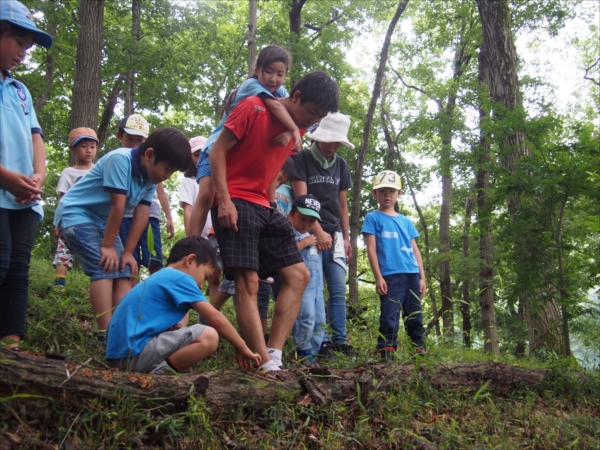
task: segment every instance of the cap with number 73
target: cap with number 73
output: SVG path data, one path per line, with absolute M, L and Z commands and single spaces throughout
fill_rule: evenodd
M 399 190 L 403 189 L 402 188 L 401 179 L 399 175 L 395 172 L 390 170 L 386 170 L 381 172 L 374 177 L 373 182 L 373 188 L 374 190 L 382 188 L 391 188 Z

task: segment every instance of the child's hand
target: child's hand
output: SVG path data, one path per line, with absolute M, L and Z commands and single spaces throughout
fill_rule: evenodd
M 298 129 L 297 129 L 293 131 L 294 146 L 290 149 L 295 152 L 299 152 L 301 149 L 302 139 L 300 133 Z
M 43 194 L 43 190 L 38 185 L 38 180 L 25 176 L 24 174 L 6 169 L 3 169 L 0 178 L 0 184 L 8 191 L 15 196 L 16 201 L 23 204 L 33 201 L 37 201 L 41 200 L 41 194 Z
M 256 367 L 260 367 L 262 360 L 260 355 L 254 353 L 246 346 L 242 349 L 236 349 L 235 353 L 235 357 L 236 361 L 240 367 L 247 370 L 251 370 L 253 368 L 252 363 L 256 364 Z
M 115 246 L 109 247 L 102 246 L 100 250 L 102 255 L 98 265 L 99 267 L 103 267 L 103 273 L 115 273 L 118 267 L 119 261 L 118 255 L 114 247 Z
M 294 137 L 293 133 L 289 130 L 287 130 L 277 135 L 273 142 L 277 145 L 281 147 L 286 147 L 291 139 Z
M 302 240 L 305 242 L 305 248 L 308 247 L 317 245 L 317 239 L 315 235 L 310 235 Z
M 54 227 L 54 235 L 56 238 L 60 238 L 60 236 L 59 231 L 57 227 Z
M 420 297 L 421 301 L 425 297 L 427 289 L 426 284 L 426 282 L 424 278 L 421 278 L 420 281 Z
M 331 249 L 332 245 L 332 236 L 327 233 L 321 230 L 322 231 L 315 231 L 315 235 L 317 239 L 317 243 L 316 244 L 319 251 L 327 250 Z
M 174 331 L 178 330 L 182 328 L 182 324 L 179 322 L 177 323 L 165 331 Z
M 138 265 L 132 253 L 124 251 L 121 257 L 121 264 L 120 271 L 124 271 L 126 266 L 128 265 L 130 266 L 131 278 L 138 276 L 139 270 Z
M 172 219 L 167 219 L 166 223 L 167 235 L 167 239 L 171 239 L 174 235 L 174 227 Z
M 376 291 L 378 295 L 386 295 L 388 291 L 386 282 L 385 281 L 382 276 L 380 278 L 376 280 Z

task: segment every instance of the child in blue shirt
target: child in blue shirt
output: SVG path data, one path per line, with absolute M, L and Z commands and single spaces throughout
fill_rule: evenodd
M 303 294 L 299 313 L 293 327 L 293 334 L 297 347 L 297 355 L 299 360 L 305 364 L 310 365 L 317 363 L 316 356 L 319 352 L 324 336 L 326 323 L 323 288 L 322 258 L 321 253 L 317 251 L 315 235 L 310 233 L 313 229 L 316 222 L 321 220 L 320 212 L 321 206 L 319 201 L 312 195 L 301 195 L 295 199 L 288 217 L 292 224 L 301 256 L 310 273 L 310 280 Z
M 204 227 L 208 213 L 214 202 L 215 192 L 210 169 L 209 155 L 232 109 L 243 100 L 252 96 L 259 96 L 269 110 L 288 130 L 277 136 L 275 140 L 275 144 L 285 147 L 292 138 L 294 142 L 293 151 L 299 151 L 301 143 L 301 137 L 298 127 L 285 108 L 279 103 L 278 98 L 288 97 L 287 91 L 283 86 L 283 82 L 287 74 L 291 61 L 291 57 L 288 51 L 278 46 L 272 45 L 264 48 L 259 52 L 255 67 L 255 74 L 246 80 L 240 87 L 230 94 L 223 108 L 220 121 L 209 137 L 203 149 L 198 162 L 196 179 L 199 184 L 199 193 L 190 218 L 190 235 L 200 235 Z
M 189 143 L 185 135 L 177 129 L 166 127 L 154 131 L 145 142 L 132 149 L 121 148 L 108 153 L 76 184 L 63 197 L 56 211 L 54 225 L 58 227 L 60 235 L 85 272 L 90 278 L 90 300 L 95 313 L 98 328 L 101 332 L 106 330 L 114 307 L 131 288 L 131 277 L 138 275 L 138 265 L 133 255 L 141 235 L 148 223 L 150 206 L 157 184 L 167 179 L 177 170 L 182 171 L 188 167 L 191 160 Z M 123 243 L 118 234 L 125 208 L 135 206 L 134 215 L 127 240 Z
M 160 374 L 179 373 L 211 355 L 216 350 L 220 335 L 234 346 L 236 360 L 243 369 L 251 369 L 253 363 L 260 367 L 261 357 L 251 351 L 227 319 L 207 301 L 200 289 L 206 279 L 214 270 L 217 265 L 216 253 L 209 241 L 196 235 L 179 240 L 171 249 L 166 268 L 152 275 L 132 289 L 122 300 L 116 309 L 109 326 L 106 357 L 112 366 L 124 370 Z M 191 308 L 205 318 L 210 326 L 197 324 L 189 327 L 181 327 L 180 322 Z
M 421 255 L 415 240 L 419 234 L 411 221 L 403 215 L 397 213 L 394 208 L 401 193 L 401 180 L 399 175 L 392 171 L 387 170 L 376 175 L 373 184 L 373 193 L 379 204 L 379 209 L 366 215 L 362 230 L 365 239 L 369 261 L 376 280 L 376 290 L 380 297 L 381 306 L 379 334 L 377 348 L 383 359 L 389 359 L 397 349 L 397 342 L 400 314 L 401 310 L 406 331 L 413 344 L 415 353 L 425 353 L 425 346 L 423 339 L 422 307 L 420 300 L 424 298 L 426 291 L 425 275 Z
M 0 4 L 0 216 L 0 332 L 0 346 L 18 349 L 19 343 L 24 336 L 28 294 L 29 264 L 38 222 L 44 217 L 40 201 L 46 174 L 46 153 L 41 129 L 36 116 L 31 95 L 25 86 L 11 77 L 8 72 L 24 60 L 28 50 L 34 43 L 46 48 L 52 46 L 52 37 L 37 28 L 28 9 L 18 1 L 2 0 Z

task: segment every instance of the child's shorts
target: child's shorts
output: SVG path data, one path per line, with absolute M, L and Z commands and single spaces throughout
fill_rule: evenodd
M 58 243 L 53 262 L 54 267 L 61 265 L 65 267 L 69 270 L 73 269 L 73 265 L 74 259 L 72 255 L 62 239 L 58 238 Z
M 111 367 L 117 367 L 123 371 L 132 371 L 145 373 L 149 372 L 176 351 L 191 344 L 200 336 L 207 327 L 199 324 L 198 324 L 172 331 L 167 331 L 160 334 L 151 339 L 146 345 L 141 353 L 130 358 L 122 358 L 109 360 Z
M 162 242 L 161 238 L 160 223 L 159 219 L 154 217 L 150 217 L 148 226 L 145 229 L 133 254 L 138 264 L 146 267 L 163 266 Z M 123 245 L 127 240 L 132 222 L 132 218 L 123 218 L 120 227 L 120 235 Z M 150 250 L 151 245 L 149 243 L 149 229 L 152 229 L 153 243 L 153 247 L 154 255 Z
M 104 231 L 99 229 L 97 226 L 91 223 L 83 223 L 70 227 L 64 228 L 59 224 L 59 234 L 82 269 L 90 278 L 91 282 L 101 279 L 130 278 L 131 274 L 130 266 L 126 266 L 124 271 L 117 270 L 116 272 L 104 273 L 103 268 L 98 266 L 100 260 L 102 256 L 100 251 L 104 235 Z M 117 235 L 115 240 L 114 247 L 120 260 L 123 253 L 123 247 L 120 237 Z
M 196 167 L 197 171 L 196 181 L 198 182 L 201 178 L 206 177 L 210 177 L 211 173 L 209 157 L 209 153 L 203 151 L 200 154 L 199 160 Z

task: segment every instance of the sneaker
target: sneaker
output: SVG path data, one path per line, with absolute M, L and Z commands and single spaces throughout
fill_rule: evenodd
M 310 367 L 314 366 L 314 365 L 318 364 L 316 357 L 312 353 L 310 350 L 297 350 L 297 358 L 298 362 L 305 366 Z
M 164 361 L 163 361 L 150 371 L 151 374 L 160 375 L 172 375 L 174 372 L 169 366 L 166 360 Z
M 379 353 L 382 360 L 387 361 L 393 361 L 395 352 L 397 350 L 393 347 L 391 346 L 387 346 L 377 350 Z
M 324 341 L 321 346 L 318 356 L 322 358 L 327 359 L 332 358 L 334 355 L 334 345 L 329 341 Z
M 333 345 L 333 351 L 342 353 L 346 356 L 348 357 L 355 356 L 355 352 L 352 346 L 351 346 L 347 344 L 336 344 L 338 345 Z
M 98 331 L 100 332 L 96 332 L 96 338 L 99 344 L 105 348 L 107 347 L 107 336 L 106 332 L 102 332 Z
M 274 279 L 271 277 L 269 277 L 265 279 L 261 279 L 258 281 L 267 284 L 274 284 Z
M 413 359 L 417 357 L 417 355 L 420 357 L 424 357 L 428 354 L 428 350 L 426 348 L 420 347 L 415 347 L 412 352 L 412 357 Z

